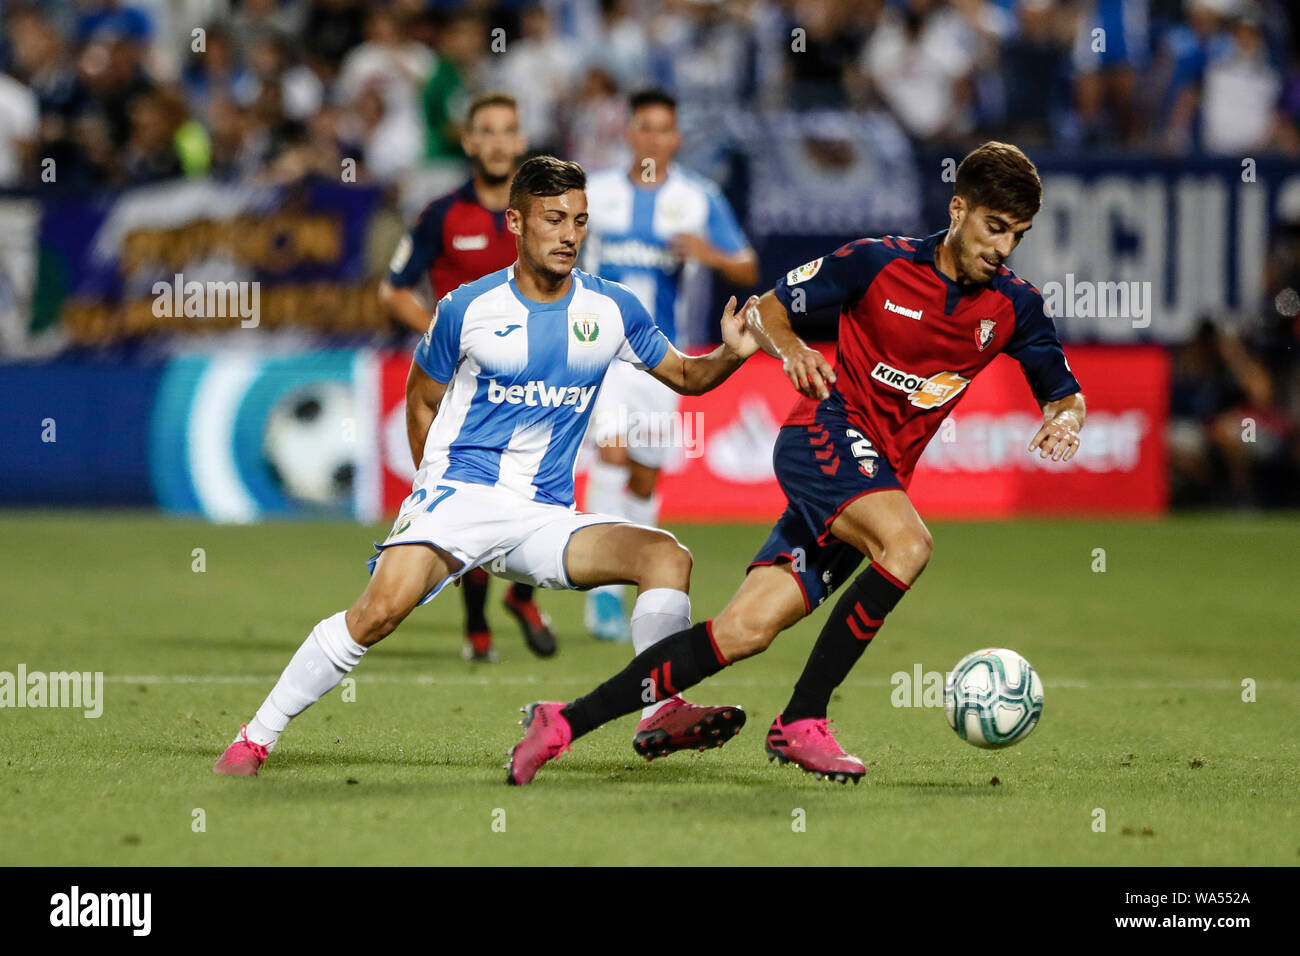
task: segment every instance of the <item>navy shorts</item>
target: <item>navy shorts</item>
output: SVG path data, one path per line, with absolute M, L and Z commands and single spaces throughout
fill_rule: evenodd
M 830 525 L 851 502 L 864 494 L 903 487 L 886 459 L 864 433 L 824 404 L 818 409 L 816 424 L 782 426 L 773 451 L 774 470 L 789 504 L 748 568 L 789 560 L 792 574 L 800 585 L 809 613 L 852 575 L 865 556 L 854 547 L 830 535 Z

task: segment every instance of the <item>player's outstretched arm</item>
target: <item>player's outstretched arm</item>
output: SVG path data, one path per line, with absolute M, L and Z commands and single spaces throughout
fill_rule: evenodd
M 1086 415 L 1085 399 L 1081 391 L 1058 400 L 1040 403 L 1044 418 L 1044 422 L 1029 445 L 1029 452 L 1039 449 L 1041 459 L 1051 458 L 1063 462 L 1071 459 L 1080 446 L 1079 432 L 1083 425 Z
M 747 329 L 743 314 L 736 311 L 736 298 L 732 296 L 725 307 L 721 322 L 723 344 L 712 352 L 701 356 L 688 356 L 671 346 L 660 363 L 648 371 L 656 378 L 683 395 L 700 395 L 718 386 L 758 350 L 758 343 Z M 758 300 L 752 296 L 746 303 L 746 308 Z
M 447 384 L 438 382 L 426 373 L 417 362 L 413 361 L 408 376 L 406 391 L 407 399 L 406 414 L 409 445 L 417 471 L 422 461 L 427 435 L 447 388 Z
M 749 331 L 764 351 L 782 361 L 785 375 L 803 396 L 820 400 L 829 396 L 829 385 L 835 383 L 835 373 L 822 354 L 809 346 L 793 331 L 788 312 L 773 291 L 768 291 L 760 299 L 751 298 L 743 313 Z

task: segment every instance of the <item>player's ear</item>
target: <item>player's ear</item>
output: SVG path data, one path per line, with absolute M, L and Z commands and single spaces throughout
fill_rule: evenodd
M 509 232 L 517 236 L 522 236 L 522 231 L 523 215 L 521 211 L 509 206 L 505 212 L 505 219 L 507 228 Z
M 949 204 L 950 220 L 951 227 L 957 227 L 967 211 L 967 205 L 966 201 L 963 197 L 954 194 Z

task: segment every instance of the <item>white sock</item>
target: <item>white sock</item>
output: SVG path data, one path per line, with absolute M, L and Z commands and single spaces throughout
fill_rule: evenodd
M 660 501 L 657 495 L 646 498 L 627 492 L 624 497 L 624 515 L 631 523 L 653 527 L 657 527 Z
M 613 464 L 597 459 L 590 464 L 584 499 L 584 510 L 622 517 L 626 517 L 624 499 L 629 472 L 627 467 Z
M 640 594 L 634 607 L 630 623 L 634 653 L 638 655 L 665 638 L 691 626 L 690 598 L 685 592 L 668 588 L 653 588 Z M 642 719 L 652 716 L 665 702 L 661 701 L 643 708 Z
M 335 687 L 360 661 L 367 649 L 353 641 L 345 622 L 345 612 L 339 612 L 318 623 L 291 659 L 274 687 L 247 727 L 248 740 L 271 749 L 291 720 Z
M 616 465 L 597 459 L 590 465 L 584 501 L 584 509 L 589 512 L 596 512 L 626 519 L 625 492 L 629 471 L 626 466 Z M 610 593 L 622 601 L 625 591 L 625 585 L 615 584 L 593 588 L 589 594 Z

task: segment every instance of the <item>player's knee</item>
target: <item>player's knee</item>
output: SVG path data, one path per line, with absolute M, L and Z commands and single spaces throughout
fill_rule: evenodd
M 758 654 L 767 649 L 776 637 L 778 630 L 756 621 L 740 618 L 728 618 L 721 616 L 713 620 L 712 633 L 719 650 L 729 663 Z
M 902 569 L 914 577 L 923 571 L 931 557 L 933 548 L 933 538 L 926 528 L 922 527 L 899 534 L 886 545 L 885 553 L 890 559 L 890 564 Z
M 689 550 L 672 535 L 662 531 L 654 531 L 653 540 L 642 548 L 638 579 L 639 585 L 668 586 L 666 582 L 672 582 L 679 586 L 685 585 L 689 581 L 693 565 L 693 559 Z
M 397 596 L 385 593 L 364 595 L 354 606 L 347 621 L 350 632 L 359 644 L 368 646 L 390 635 L 407 615 L 410 609 L 406 601 Z
M 658 472 L 644 467 L 638 467 L 631 470 L 628 481 L 627 489 L 631 494 L 643 499 L 649 499 L 653 497 L 657 481 Z
M 763 615 L 755 613 L 751 610 L 732 604 L 712 620 L 711 633 L 720 652 L 730 663 L 762 652 L 771 644 L 779 632 L 779 628 L 773 626 L 765 620 Z

